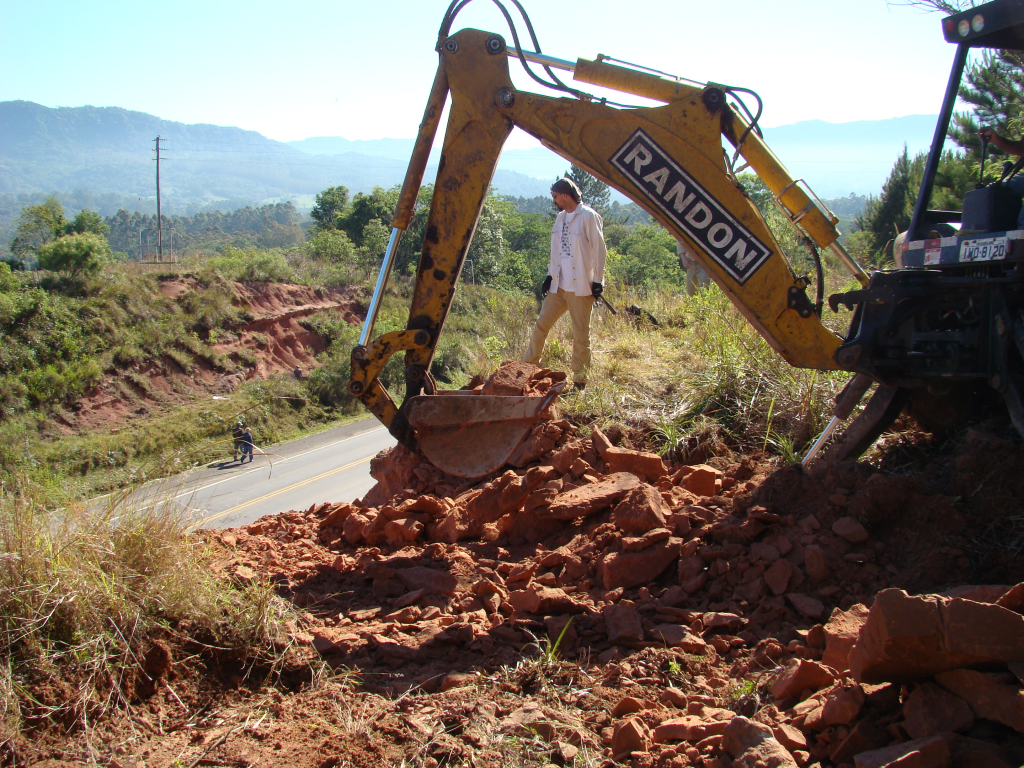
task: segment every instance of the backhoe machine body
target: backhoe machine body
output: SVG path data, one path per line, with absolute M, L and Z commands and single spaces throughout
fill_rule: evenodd
M 573 71 L 573 79 L 658 101 L 660 106 L 623 109 L 598 99 L 543 95 L 516 89 L 509 75 L 509 55 L 525 60 L 527 52 L 509 48 L 501 35 L 467 28 L 449 36 L 444 29 L 438 43 L 439 65 L 395 216 L 391 240 L 360 342 L 353 352 L 351 390 L 406 446 L 423 452 L 441 468 L 471 478 L 500 468 L 530 427 L 531 418 L 516 404 L 497 397 L 480 399 L 467 417 L 465 397 L 440 396 L 429 369 L 504 142 L 515 126 L 637 203 L 697 256 L 697 260 L 744 317 L 793 366 L 823 370 L 849 370 L 901 394 L 875 410 L 891 420 L 907 391 L 992 375 L 1007 344 L 992 338 L 996 316 L 1018 309 L 1016 260 L 1024 257 L 1024 233 L 998 233 L 1004 250 L 977 250 L 957 239 L 960 256 L 949 272 L 953 244 L 943 240 L 933 269 L 935 242 L 909 241 L 906 270 L 868 276 L 839 245 L 838 219 L 776 159 L 736 101 L 734 89 L 713 83 L 703 85 L 595 60 L 564 62 L 532 53 L 535 61 Z M 821 271 L 814 300 L 807 294 L 810 278 L 795 274 L 757 207 L 745 194 L 723 149 L 723 138 L 760 177 L 813 253 L 829 248 L 862 286 L 832 302 L 854 308 L 853 326 L 844 340 L 822 325 Z M 371 339 L 376 313 L 399 237 L 408 225 L 441 114 L 449 95 L 451 105 L 406 329 Z M 405 352 L 406 397 L 396 406 L 377 377 L 396 352 Z M 1000 0 L 988 6 L 1021 8 L 1021 0 Z M 914 235 L 925 228 L 925 216 L 916 214 Z M 878 428 L 874 422 L 848 455 Z M 1010 339 L 1023 332 L 1009 319 Z M 1004 14 L 1005 26 L 1019 23 Z M 918 328 L 922 317 L 935 321 Z M 853 389 L 863 394 L 866 380 Z

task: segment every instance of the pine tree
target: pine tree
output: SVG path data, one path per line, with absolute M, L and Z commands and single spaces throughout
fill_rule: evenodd
M 977 134 L 981 126 L 991 127 L 1001 135 L 1016 139 L 1021 136 L 1024 113 L 1024 55 L 1015 51 L 985 51 L 980 61 L 968 64 L 959 92 L 960 99 L 972 107 L 972 112 L 955 113 L 949 131 L 949 137 L 968 152 L 975 162 L 980 162 L 982 143 Z M 992 158 L 1004 156 L 994 147 L 989 145 L 988 156 Z

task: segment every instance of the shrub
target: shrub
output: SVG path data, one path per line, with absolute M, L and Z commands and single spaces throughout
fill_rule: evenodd
M 327 262 L 350 265 L 356 261 L 356 248 L 346 233 L 340 230 L 321 230 L 307 243 L 306 250 L 311 258 Z
M 13 274 L 10 265 L 5 262 L 0 262 L 0 294 L 16 291 L 20 284 Z
M 98 273 L 103 264 L 112 260 L 112 252 L 105 238 L 92 232 L 64 236 L 40 247 L 38 261 L 41 269 L 66 273 L 73 279 Z
M 219 272 L 223 277 L 241 282 L 285 282 L 291 280 L 293 274 L 284 255 L 275 250 L 253 251 L 245 251 L 228 245 L 221 256 L 210 259 L 207 266 Z

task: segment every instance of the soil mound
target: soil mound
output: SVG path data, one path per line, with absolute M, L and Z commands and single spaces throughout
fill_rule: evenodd
M 1024 449 L 992 434 L 975 430 L 941 451 L 914 442 L 889 448 L 878 468 L 865 463 L 815 469 L 775 468 L 763 455 L 684 466 L 622 445 L 622 430 L 584 432 L 554 415 L 534 427 L 517 462 L 479 481 L 447 476 L 401 446 L 382 453 L 371 463 L 377 485 L 361 500 L 322 504 L 265 518 L 243 528 L 199 533 L 211 546 L 213 570 L 238 583 L 264 582 L 302 611 L 289 627 L 291 644 L 325 670 L 318 683 L 291 692 L 243 685 L 254 673 L 237 663 L 209 662 L 215 648 L 185 649 L 182 658 L 207 660 L 203 670 L 177 661 L 166 672 L 179 701 L 160 691 L 140 704 L 133 722 L 150 731 L 129 754 L 145 754 L 146 765 L 170 765 L 182 755 L 216 764 L 491 766 L 631 765 L 640 768 L 995 766 L 1024 765 L 1024 592 L 1019 503 Z M 539 374 L 509 369 L 480 386 L 524 393 Z M 186 709 L 171 726 L 160 718 L 180 705 Z
M 882 766 L 1019 765 L 1024 759 L 1024 589 L 1019 558 L 983 556 L 971 502 L 951 490 L 977 486 L 979 444 L 1014 473 L 1022 451 L 994 437 L 972 432 L 942 473 L 895 476 L 861 463 L 807 473 L 791 468 L 774 471 L 757 457 L 692 466 L 665 463 L 658 455 L 616 446 L 597 428 L 584 438 L 567 420 L 538 423 L 518 464 L 477 482 L 448 477 L 401 446 L 379 454 L 371 468 L 378 485 L 356 503 L 326 503 L 208 536 L 225 552 L 217 567 L 229 578 L 264 578 L 307 613 L 293 635 L 334 668 L 366 673 L 365 690 L 389 697 L 442 692 L 516 664 L 526 646 L 556 647 L 559 658 L 576 660 L 596 678 L 593 712 L 566 732 L 545 707 L 512 709 L 497 723 L 512 731 L 527 721 L 551 726 L 541 733 L 555 755 L 562 742 L 642 766 Z M 988 504 L 989 521 L 1005 528 L 1015 509 Z M 962 586 L 978 576 L 1000 577 L 1003 586 Z M 463 740 L 477 760 L 487 765 L 486 752 Z

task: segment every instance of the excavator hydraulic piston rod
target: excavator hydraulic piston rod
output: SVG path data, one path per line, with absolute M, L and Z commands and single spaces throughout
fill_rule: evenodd
M 366 346 L 372 335 L 379 310 L 382 297 L 390 276 L 398 246 L 403 230 L 396 227 L 392 229 L 388 244 L 374 290 L 372 295 L 358 343 L 361 346 Z

